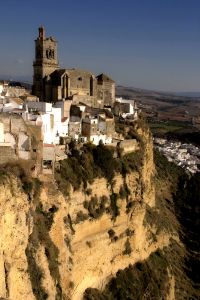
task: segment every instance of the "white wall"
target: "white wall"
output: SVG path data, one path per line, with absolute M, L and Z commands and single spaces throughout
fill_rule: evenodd
M 3 106 L 2 111 L 4 112 L 8 112 L 13 110 L 14 109 L 22 109 L 23 107 L 23 105 L 22 104 L 18 104 L 12 100 L 12 102 L 5 103 Z
M 52 125 L 52 118 L 50 114 L 43 114 L 41 115 L 42 123 L 43 140 L 44 143 L 50 144 L 54 143 L 54 131 Z
M 105 134 L 106 132 L 106 124 L 105 120 L 99 120 L 98 128 L 101 133 Z
M 90 140 L 93 144 L 98 145 L 99 145 L 99 142 L 102 141 L 105 145 L 106 141 L 106 135 L 91 135 L 90 138 Z
M 68 135 L 69 129 L 69 119 L 67 119 L 67 120 L 61 123 L 62 129 L 60 135 L 61 136 L 63 137 Z
M 10 146 L 14 149 L 16 147 L 16 143 L 15 138 L 11 133 L 5 133 L 4 137 L 5 143 L 10 143 Z
M 3 89 L 3 85 L 1 83 L 0 85 L 0 95 L 2 93 Z
M 61 121 L 62 115 L 62 111 L 61 107 L 52 107 L 52 103 L 38 102 L 27 102 L 27 104 L 28 108 L 37 109 L 40 113 L 41 114 L 37 116 L 34 112 L 29 114 L 29 119 L 31 120 L 32 119 L 36 120 L 36 124 L 42 124 L 43 140 L 44 143 L 51 144 L 59 144 L 59 137 L 67 134 L 68 132 L 68 124 L 64 123 L 63 125 Z

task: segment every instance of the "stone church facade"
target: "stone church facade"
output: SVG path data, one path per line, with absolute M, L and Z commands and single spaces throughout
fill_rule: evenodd
M 35 41 L 35 60 L 33 64 L 34 73 L 33 78 L 33 94 L 39 97 L 40 101 L 51 102 L 71 100 L 75 103 L 81 102 L 94 107 L 112 106 L 115 100 L 115 82 L 105 74 L 101 74 L 96 76 L 90 72 L 78 69 L 60 69 L 59 66 L 57 54 L 57 41 L 52 37 L 45 37 L 45 31 L 43 27 L 39 27 L 39 35 Z

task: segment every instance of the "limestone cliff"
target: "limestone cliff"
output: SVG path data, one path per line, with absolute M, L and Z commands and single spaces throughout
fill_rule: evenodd
M 158 230 L 155 223 L 151 224 L 146 221 L 147 210 L 155 206 L 154 168 L 151 136 L 148 129 L 136 128 L 141 143 L 142 161 L 140 167 L 125 174 L 116 173 L 111 183 L 103 177 L 94 179 L 93 182 L 87 184 L 87 190 L 81 185 L 79 189 L 75 190 L 71 187 L 67 196 L 62 194 L 58 189 L 57 183 L 51 177 L 32 178 L 24 182 L 22 178 L 4 170 L 0 174 L 0 228 L 1 232 L 0 241 L 0 297 L 11 300 L 44 299 L 82 299 L 84 291 L 89 287 L 103 289 L 111 277 L 115 276 L 116 272 L 138 262 L 146 259 L 157 250 L 168 246 L 171 235 L 165 230 Z M 173 291 L 174 280 L 169 267 L 167 279 L 168 285 L 168 299 L 175 299 Z

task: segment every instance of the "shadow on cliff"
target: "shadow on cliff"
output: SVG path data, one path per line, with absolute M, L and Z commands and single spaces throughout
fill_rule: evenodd
M 172 163 L 169 163 L 165 157 L 155 150 L 154 157 L 157 172 L 156 179 L 157 193 L 156 210 L 147 207 L 145 218 L 145 224 L 155 225 L 158 230 L 164 230 L 172 235 L 169 246 L 150 255 L 148 259 L 135 264 L 123 270 L 117 272 L 116 277 L 111 279 L 103 291 L 90 288 L 85 291 L 84 296 L 84 300 L 110 300 L 119 299 L 121 300 L 166 299 L 171 287 L 169 283 L 170 278 L 168 270 L 175 280 L 174 293 L 177 300 L 187 299 L 194 300 L 200 299 L 199 285 L 200 279 L 199 271 L 200 263 L 199 250 L 200 212 L 200 174 L 196 174 L 192 176 L 188 176 L 183 170 Z
M 189 178 L 187 176 L 183 176 L 179 179 L 177 191 L 174 195 L 174 202 L 176 214 L 181 225 L 181 229 L 180 236 L 185 246 L 188 253 L 185 262 L 185 269 L 186 273 L 191 280 L 195 289 L 200 289 L 200 272 L 199 274 L 200 266 L 200 242 L 199 238 L 200 226 L 200 174 L 197 173 Z
M 161 251 L 157 251 L 151 254 L 149 258 L 145 261 L 136 263 L 134 266 L 130 266 L 123 270 L 118 271 L 115 278 L 111 279 L 111 280 L 105 288 L 103 292 L 98 291 L 97 289 L 90 289 L 90 288 L 85 291 L 84 298 L 86 300 L 116 300 L 128 299 L 126 300 L 147 299 L 155 300 L 158 299 L 166 299 L 167 293 L 167 282 L 168 274 L 167 270 L 168 264 Z

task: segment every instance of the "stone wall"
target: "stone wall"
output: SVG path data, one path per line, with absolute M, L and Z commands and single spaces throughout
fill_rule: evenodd
M 9 162 L 15 159 L 32 160 L 36 167 L 37 172 L 40 173 L 42 170 L 42 150 L 43 146 L 41 130 L 40 126 L 31 126 L 27 125 L 21 116 L 3 113 L 0 113 L 0 123 L 2 123 L 4 128 L 4 142 L 0 146 L 1 156 L 0 163 L 4 163 Z
M 133 152 L 137 150 L 139 150 L 139 145 L 136 139 L 129 139 L 131 140 L 126 140 L 119 142 L 118 147 L 122 152 L 122 154 L 125 154 Z
M 112 80 L 112 82 L 102 82 L 97 84 L 97 99 L 98 99 L 102 100 L 104 105 L 112 106 L 115 100 L 115 84 Z

